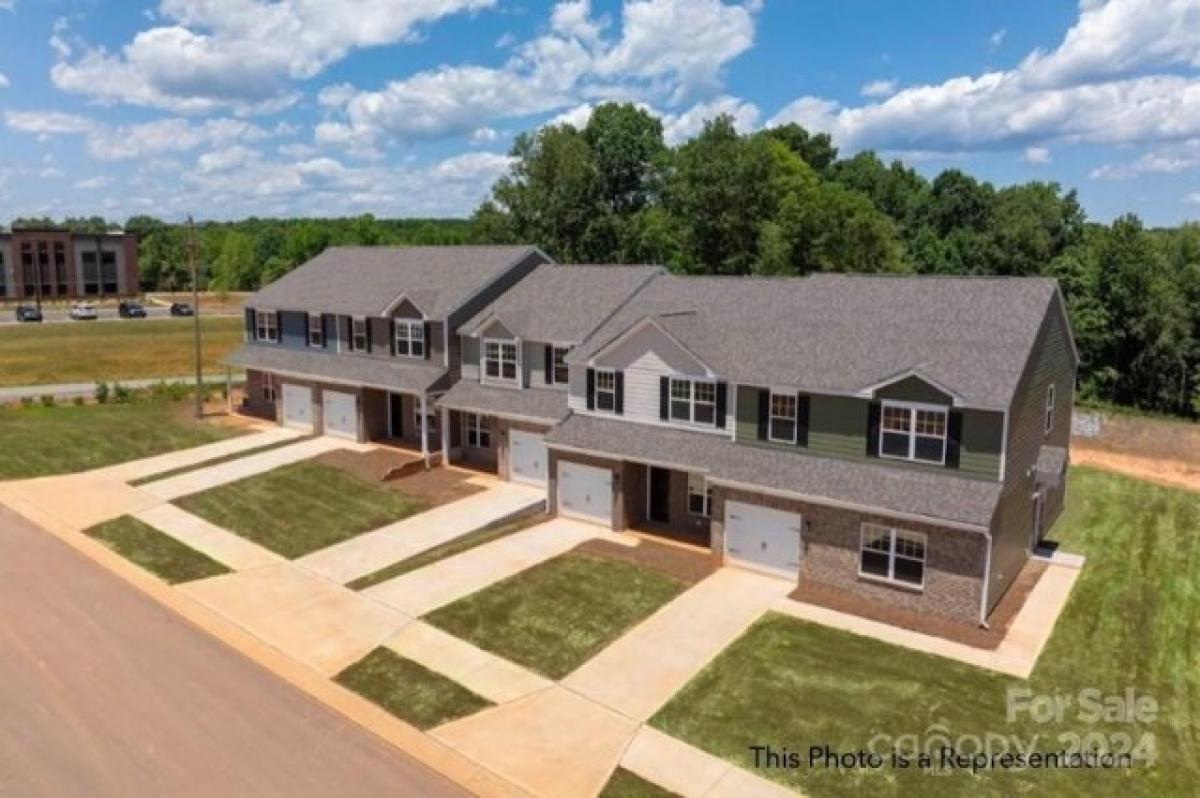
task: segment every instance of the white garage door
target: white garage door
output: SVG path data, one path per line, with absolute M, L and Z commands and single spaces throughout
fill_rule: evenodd
M 611 470 L 592 467 L 560 460 L 558 467 L 558 497 L 559 511 L 564 515 L 605 525 L 611 527 L 613 499 L 612 474 Z
M 358 421 L 356 396 L 353 394 L 323 390 L 324 430 L 326 434 L 339 437 L 344 437 L 357 440 L 358 436 Z
M 509 458 L 511 479 L 532 484 L 545 485 L 547 478 L 547 453 L 540 434 L 517 430 L 511 430 L 509 436 Z
M 794 579 L 798 578 L 800 555 L 801 515 L 730 500 L 725 505 L 725 543 L 727 556 L 732 563 L 768 573 Z
M 306 431 L 312 431 L 312 392 L 310 387 L 285 383 L 282 387 L 282 409 L 283 425 Z

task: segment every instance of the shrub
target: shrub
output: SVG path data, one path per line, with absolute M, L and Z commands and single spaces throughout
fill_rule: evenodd
M 34 402 L 33 397 L 27 396 L 22 396 L 21 399 L 21 405 L 24 407 L 31 407 Z
M 83 406 L 85 402 L 85 397 L 78 395 L 73 398 L 73 404 L 76 406 Z
M 113 392 L 114 401 L 121 404 L 128 403 L 130 400 L 132 395 L 129 388 L 119 383 L 114 383 Z
M 110 394 L 109 387 L 106 382 L 101 381 L 97 382 L 94 394 L 96 402 L 103 405 L 108 401 Z
M 47 394 L 41 396 L 40 399 L 42 406 L 47 407 L 53 407 L 55 404 L 55 396 Z

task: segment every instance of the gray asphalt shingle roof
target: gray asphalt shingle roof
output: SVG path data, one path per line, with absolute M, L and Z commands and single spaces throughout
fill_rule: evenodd
M 486 386 L 474 380 L 460 380 L 437 401 L 439 405 L 452 409 L 507 417 L 556 423 L 566 417 L 568 410 L 566 391 L 543 389 L 516 389 Z
M 912 369 L 958 394 L 967 406 L 999 410 L 1007 409 L 1048 307 L 1056 293 L 1054 281 L 1041 278 L 972 278 L 818 274 L 803 278 L 706 277 L 662 276 L 654 279 L 568 358 L 572 362 L 584 362 L 630 327 L 647 318 L 654 320 L 722 377 L 739 383 L 786 386 L 816 393 L 853 393 Z
M 474 335 L 490 319 L 497 318 L 516 336 L 525 340 L 570 344 L 582 341 L 625 301 L 654 275 L 664 273 L 660 266 L 644 266 L 543 264 L 461 327 L 459 332 Z
M 425 392 L 435 387 L 448 371 L 443 366 L 419 364 L 395 364 L 380 358 L 299 350 L 263 344 L 248 344 L 242 345 L 225 359 L 232 365 L 300 376 L 411 393 Z
M 811 455 L 731 442 L 727 437 L 691 431 L 649 427 L 639 424 L 575 414 L 544 436 L 547 445 L 587 451 L 682 468 L 707 475 L 711 479 L 776 490 L 820 500 L 830 500 L 945 521 L 988 527 L 1003 487 L 1000 482 L 972 479 L 948 473 Z
M 531 246 L 408 246 L 396 247 L 368 246 L 364 247 L 332 247 L 257 292 L 247 300 L 247 306 L 276 310 L 297 310 L 364 316 L 381 316 L 389 305 L 401 295 L 408 297 L 431 319 L 442 319 L 514 264 L 538 251 Z

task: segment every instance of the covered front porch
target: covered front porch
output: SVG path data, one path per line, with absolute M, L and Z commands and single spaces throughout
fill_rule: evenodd
M 444 430 L 441 418 L 434 406 L 437 396 L 423 392 L 413 393 L 364 388 L 361 395 L 362 414 L 365 440 L 393 446 L 415 452 L 428 462 L 433 462 L 444 450 Z
M 702 474 L 637 462 L 625 462 L 624 467 L 626 524 L 629 529 L 658 537 L 662 537 L 708 549 L 711 544 L 711 491 Z

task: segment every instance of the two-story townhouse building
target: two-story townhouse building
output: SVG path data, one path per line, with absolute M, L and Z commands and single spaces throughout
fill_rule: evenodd
M 547 483 L 547 453 L 542 440 L 545 433 L 568 415 L 566 356 L 663 269 L 651 266 L 573 265 L 542 264 L 460 327 L 461 379 L 437 401 L 442 413 L 441 428 L 450 462 L 466 464 L 495 472 L 504 478 L 540 485 Z
M 816 275 L 799 279 L 658 276 L 567 357 L 570 415 L 543 438 L 549 450 L 548 502 L 556 512 L 622 529 L 631 528 L 706 545 L 718 559 L 831 590 L 850 599 L 983 624 L 1061 509 L 1077 359 L 1060 293 L 1052 280 Z
M 359 440 L 398 439 L 419 448 L 428 462 L 431 454 L 440 450 L 442 438 L 433 401 L 457 381 L 461 362 L 458 337 L 453 331 L 549 258 L 532 246 L 423 246 L 415 247 L 333 247 L 252 295 L 246 302 L 246 341 L 227 361 L 247 369 L 244 409 L 298 429 Z

